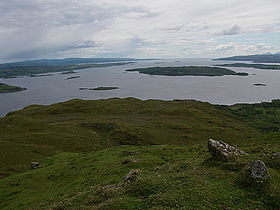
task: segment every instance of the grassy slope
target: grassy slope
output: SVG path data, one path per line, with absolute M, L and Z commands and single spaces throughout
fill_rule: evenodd
M 280 207 L 280 184 L 279 165 L 268 164 L 272 180 L 271 186 L 264 191 L 260 191 L 253 188 L 243 188 L 238 181 L 239 169 L 238 164 L 223 164 L 209 160 L 210 156 L 205 147 L 198 146 L 122 146 L 107 149 L 93 153 L 62 153 L 44 160 L 40 169 L 34 170 L 19 174 L 15 174 L 0 180 L 0 209 L 151 209 L 178 209 L 182 208 L 191 209 L 276 209 Z M 132 168 L 142 170 L 136 175 L 136 179 L 124 185 L 124 177 Z M 255 151 L 254 146 L 244 146 L 245 151 L 249 153 L 246 159 L 260 158 L 261 154 Z M 131 158 L 139 159 L 137 163 L 124 163 Z M 260 146 L 266 145 L 265 141 Z
M 231 106 L 216 106 L 218 107 L 225 110 L 227 112 L 232 113 L 232 116 L 237 119 L 247 122 L 251 126 L 263 131 L 268 132 L 279 131 L 280 129 L 280 100 L 274 100 L 271 102 L 266 102 L 255 104 L 238 104 Z
M 169 102 L 153 100 L 144 101 L 129 98 L 92 101 L 74 100 L 49 106 L 31 106 L 0 119 L 0 138 L 2 161 L 1 170 L 5 172 L 24 171 L 31 160 L 40 160 L 42 166 L 38 169 L 10 175 L 0 180 L 0 209 L 144 209 L 266 209 L 280 209 L 280 162 L 270 158 L 271 153 L 280 152 L 280 133 L 274 130 L 278 124 L 280 105 L 278 101 L 253 105 L 215 106 L 205 103 L 190 101 L 177 101 Z M 240 168 L 254 159 L 264 160 L 272 177 L 271 184 L 265 189 L 243 187 L 239 181 Z M 248 155 L 231 163 L 225 164 L 212 161 L 206 147 L 206 140 L 210 137 L 221 139 L 243 149 Z M 132 169 L 142 170 L 131 183 L 123 184 L 124 176 Z M 138 159 L 136 163 L 124 161 L 131 158 Z M 150 146 L 146 144 L 162 144 Z
M 0 172 L 2 176 L 15 172 L 19 172 L 28 169 L 30 161 L 39 160 L 49 155 L 61 152 L 85 152 L 101 150 L 108 147 L 128 144 L 135 145 L 160 144 L 186 145 L 204 143 L 209 137 L 213 138 L 222 139 L 228 142 L 247 142 L 251 136 L 256 136 L 259 132 L 242 121 L 233 119 L 229 117 L 227 112 L 218 109 L 207 103 L 191 101 L 175 101 L 171 102 L 154 100 L 142 101 L 137 99 L 130 98 L 126 99 L 113 99 L 93 101 L 74 100 L 49 106 L 29 106 L 23 110 L 12 113 L 5 117 L 0 119 L 0 159 L 6 161 L 0 161 Z

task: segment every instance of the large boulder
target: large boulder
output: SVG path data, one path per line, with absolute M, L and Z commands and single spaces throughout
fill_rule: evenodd
M 208 142 L 208 149 L 213 159 L 218 161 L 227 162 L 235 156 L 245 154 L 245 152 L 238 149 L 222 141 L 212 140 L 214 139 L 209 139 Z

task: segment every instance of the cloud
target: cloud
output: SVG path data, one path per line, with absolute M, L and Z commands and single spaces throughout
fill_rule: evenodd
M 279 0 L 254 1 L 232 0 L 227 1 L 221 0 L 210 1 L 206 0 L 197 1 L 191 0 L 175 0 L 171 1 L 161 0 L 154 1 L 146 0 L 133 1 L 129 0 L 120 0 L 116 1 L 110 0 L 0 0 L 0 7 L 1 18 L 0 23 L 0 62 L 27 59 L 62 57 L 96 57 L 100 56 L 127 57 L 181 57 L 194 55 L 212 57 L 219 53 L 245 53 L 247 48 L 243 49 L 232 45 L 239 42 L 234 35 L 246 36 L 243 44 L 247 46 L 256 46 L 261 42 L 264 46 L 255 47 L 256 52 L 270 51 L 270 46 L 279 51 L 280 47 L 279 41 L 270 39 L 273 33 L 280 33 L 280 27 L 279 23 L 280 17 L 278 9 L 280 5 Z
M 236 35 L 241 33 L 242 32 L 241 27 L 237 25 L 233 25 L 231 28 L 227 29 L 224 30 L 216 33 L 214 34 L 218 36 L 229 35 Z

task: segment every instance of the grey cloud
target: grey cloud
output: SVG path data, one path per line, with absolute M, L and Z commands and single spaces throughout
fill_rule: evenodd
M 28 59 L 61 56 L 101 56 L 105 55 L 112 56 L 145 56 L 147 52 L 155 57 L 166 56 L 181 56 L 180 49 L 188 46 L 190 50 L 203 46 L 204 48 L 223 43 L 217 50 L 222 53 L 226 49 L 231 52 L 236 49 L 240 51 L 244 49 L 226 45 L 236 40 L 228 38 L 227 43 L 219 41 L 220 36 L 248 33 L 252 34 L 265 33 L 279 33 L 279 15 L 278 10 L 280 2 L 276 0 L 259 1 L 255 3 L 238 0 L 227 2 L 221 0 L 201 1 L 190 0 L 186 1 L 178 0 L 168 1 L 160 0 L 156 1 L 144 0 L 136 1 L 124 0 L 0 0 L 0 61 L 19 59 Z M 242 29 L 239 24 L 231 26 L 232 23 L 241 23 L 242 20 Z M 263 50 L 264 47 L 258 46 L 256 50 Z M 212 41 L 213 35 L 217 35 L 214 42 Z M 143 54 L 137 54 L 140 50 Z M 261 12 L 262 16 L 256 15 Z
M 0 20 L 0 47 L 7 50 L 0 52 L 0 59 L 21 59 L 42 57 L 56 52 L 82 48 L 94 48 L 97 44 L 90 38 L 95 34 L 111 26 L 114 23 L 115 19 L 123 16 L 127 19 L 146 18 L 151 18 L 156 16 L 160 13 L 150 11 L 140 6 L 125 6 L 112 3 L 110 4 L 95 0 L 55 0 L 1 0 L 0 3 L 0 12 L 2 17 Z
M 164 28 L 163 29 L 164 31 L 171 32 L 177 32 L 181 30 L 184 26 L 185 25 L 176 25 L 178 26 L 174 25 L 176 26 L 172 26 Z
M 218 36 L 229 35 L 236 35 L 241 33 L 242 31 L 241 27 L 240 27 L 237 25 L 233 25 L 231 28 L 227 29 L 224 30 L 216 33 L 214 34 Z

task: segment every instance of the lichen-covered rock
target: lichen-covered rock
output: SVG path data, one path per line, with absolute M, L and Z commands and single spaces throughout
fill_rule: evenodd
M 250 177 L 253 179 L 258 180 L 265 180 L 270 178 L 270 176 L 267 168 L 266 167 L 265 163 L 264 162 L 260 160 L 257 160 L 253 162 L 249 165 L 248 169 L 250 173 Z
M 35 169 L 39 168 L 39 162 L 31 162 L 31 166 L 30 164 L 31 169 Z
M 227 162 L 234 156 L 245 154 L 245 152 L 238 149 L 222 141 L 212 140 L 214 139 L 209 139 L 208 142 L 208 149 L 213 159 L 218 161 Z
M 251 163 L 245 166 L 243 170 L 241 172 L 239 178 L 241 182 L 242 185 L 247 186 L 261 187 L 265 186 L 269 183 L 270 177 L 268 170 L 264 162 L 260 160 L 256 160 Z

